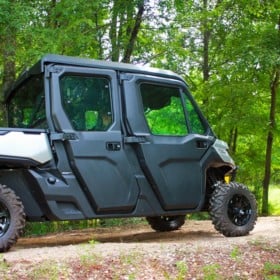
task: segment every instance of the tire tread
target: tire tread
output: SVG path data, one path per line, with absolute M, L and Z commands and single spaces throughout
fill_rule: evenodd
M 23 205 L 20 199 L 13 190 L 9 188 L 5 185 L 0 185 L 0 199 L 1 203 L 5 205 L 8 209 L 10 213 L 11 219 L 10 225 L 7 231 L 0 239 L 0 252 L 6 252 L 15 244 L 22 233 L 25 226 L 26 218 Z
M 257 204 L 254 195 L 249 191 L 247 187 L 242 184 L 236 182 L 232 182 L 228 184 L 222 183 L 218 183 L 215 189 L 210 200 L 210 215 L 212 219 L 212 222 L 216 230 L 228 237 L 243 236 L 249 234 L 249 232 L 253 230 L 257 219 Z M 227 215 L 227 207 L 230 197 L 234 194 L 241 194 L 245 196 L 249 201 L 251 205 L 252 210 L 252 214 L 249 221 L 246 225 L 242 226 L 237 226 L 232 223 Z

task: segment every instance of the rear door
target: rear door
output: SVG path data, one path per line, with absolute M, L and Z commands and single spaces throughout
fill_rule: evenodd
M 214 138 L 207 135 L 208 125 L 200 113 L 188 92 L 184 83 L 180 81 L 149 76 L 129 74 L 125 74 L 123 82 L 124 87 L 123 90 L 126 107 L 127 121 L 127 125 L 130 129 L 131 139 L 127 140 L 137 146 L 137 154 L 142 167 L 154 191 L 159 198 L 163 208 L 166 210 L 185 209 L 194 209 L 198 207 L 203 198 L 205 182 L 205 175 L 201 165 L 201 159 L 208 149 Z
M 120 213 L 133 211 L 137 201 L 139 192 L 138 186 L 134 176 L 135 172 L 134 168 L 136 165 L 132 163 L 133 159 L 129 158 L 131 154 L 129 148 L 124 149 L 121 128 L 119 101 L 119 89 L 115 71 L 62 66 L 56 67 L 55 66 L 49 69 L 51 73 L 51 99 L 52 117 L 57 134 L 62 136 L 56 141 L 61 141 L 66 152 L 68 161 L 72 170 L 95 210 L 98 213 Z M 61 158 L 60 161 L 66 160 Z

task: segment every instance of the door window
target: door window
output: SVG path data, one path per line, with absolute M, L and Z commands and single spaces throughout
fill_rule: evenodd
M 190 128 L 190 131 L 193 133 L 201 134 L 205 134 L 206 130 L 206 128 L 204 123 L 202 119 L 194 105 L 188 97 L 186 92 L 184 92 L 184 97 L 186 110 Z
M 179 88 L 150 84 L 146 83 L 142 83 L 140 86 L 141 95 L 143 103 L 145 117 L 151 132 L 156 135 L 161 135 L 182 136 L 187 134 L 188 132 L 183 106 L 181 95 Z
M 146 83 L 142 83 L 140 86 L 140 90 L 144 109 L 144 113 L 147 123 L 152 134 L 157 135 L 183 136 L 192 133 L 203 134 L 206 132 L 206 128 L 200 115 L 197 109 L 188 96 L 186 92 L 181 90 L 179 87 L 159 85 Z
M 113 120 L 111 103 L 110 82 L 107 78 L 100 77 L 73 75 L 64 75 L 60 80 L 60 89 L 62 101 L 62 105 L 66 114 L 68 117 L 74 129 L 80 131 L 106 131 L 111 125 Z

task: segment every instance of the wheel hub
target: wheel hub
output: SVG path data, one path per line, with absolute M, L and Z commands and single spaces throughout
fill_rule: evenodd
M 9 212 L 7 208 L 3 207 L 3 206 L 0 202 L 0 237 L 2 237 L 7 231 L 9 227 L 10 223 L 10 217 Z
M 247 224 L 250 219 L 252 212 L 251 206 L 249 201 L 245 196 L 241 195 L 234 195 L 229 202 L 228 212 L 228 216 L 229 218 L 235 225 L 239 226 L 243 226 Z

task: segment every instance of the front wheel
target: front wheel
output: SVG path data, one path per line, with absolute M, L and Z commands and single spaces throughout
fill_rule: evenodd
M 25 225 L 25 215 L 23 206 L 21 200 L 15 195 L 14 191 L 4 185 L 0 185 L 0 252 L 5 252 L 9 250 L 11 246 L 15 244 L 18 238 L 22 232 Z
M 241 236 L 247 235 L 254 227 L 255 223 L 257 219 L 257 205 L 256 200 L 253 194 L 243 185 L 235 182 L 232 182 L 228 184 L 221 183 L 217 185 L 214 191 L 210 200 L 210 214 L 212 218 L 212 222 L 214 225 L 216 230 L 228 237 L 232 237 Z
M 179 229 L 185 222 L 185 215 L 180 215 L 176 216 L 162 216 L 150 217 L 146 217 L 146 218 L 152 229 L 153 229 L 156 231 L 173 231 Z

